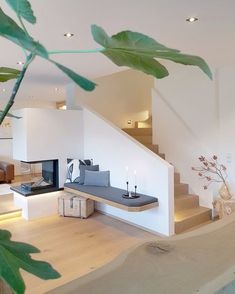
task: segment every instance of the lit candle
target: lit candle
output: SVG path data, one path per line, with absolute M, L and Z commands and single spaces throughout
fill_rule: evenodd
M 129 169 L 127 165 L 125 169 L 126 169 L 126 182 L 128 182 L 129 178 L 128 180 L 129 176 Z
M 134 184 L 136 187 L 137 183 L 137 173 L 135 169 L 134 171 Z

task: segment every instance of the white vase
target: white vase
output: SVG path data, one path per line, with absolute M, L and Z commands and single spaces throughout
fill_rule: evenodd
M 229 185 L 227 183 L 223 183 L 220 189 L 219 188 L 219 193 L 220 197 L 224 200 L 228 200 L 232 198 L 232 194 L 231 196 Z

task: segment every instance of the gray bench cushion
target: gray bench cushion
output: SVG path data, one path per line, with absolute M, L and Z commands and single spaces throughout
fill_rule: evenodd
M 126 199 L 121 196 L 127 191 L 114 187 L 106 187 L 90 186 L 86 186 L 75 183 L 65 183 L 65 187 L 79 191 L 98 197 L 114 202 L 120 204 L 130 207 L 139 207 L 147 205 L 147 204 L 158 203 L 158 199 L 157 198 L 141 194 L 137 194 L 141 196 L 140 197 L 135 199 Z

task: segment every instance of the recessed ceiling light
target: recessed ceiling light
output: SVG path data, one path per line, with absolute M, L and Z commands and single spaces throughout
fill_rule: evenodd
M 24 65 L 24 62 L 20 61 L 18 61 L 17 64 L 20 65 Z
M 198 20 L 198 18 L 196 17 L 190 17 L 185 20 L 192 23 L 193 22 L 199 21 Z
M 74 34 L 69 32 L 68 32 L 64 34 L 65 37 L 70 38 L 74 36 Z
M 7 90 L 4 88 L 1 90 L 4 92 Z

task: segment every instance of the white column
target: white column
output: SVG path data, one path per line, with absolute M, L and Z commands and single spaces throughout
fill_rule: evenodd
M 71 83 L 66 86 L 66 104 L 67 110 L 82 110 L 82 106 L 80 105 L 76 95 L 77 93 L 77 86 L 73 83 Z

